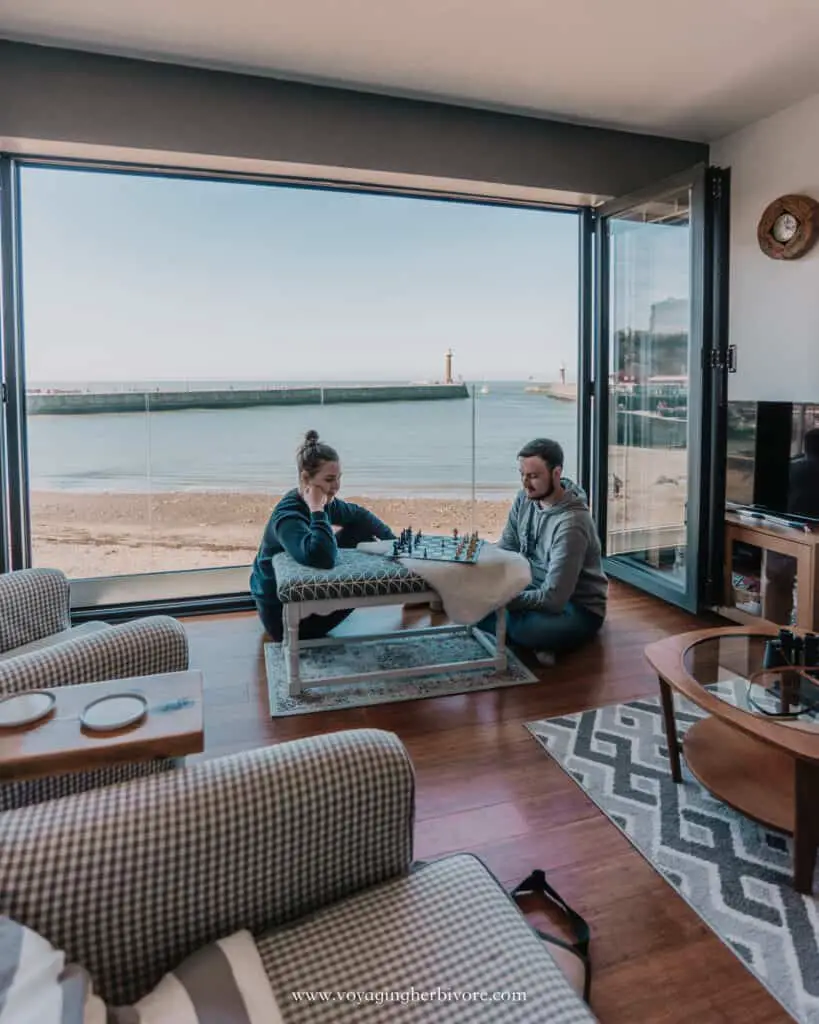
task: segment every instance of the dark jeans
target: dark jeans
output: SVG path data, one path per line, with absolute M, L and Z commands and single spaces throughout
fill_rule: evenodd
M 555 654 L 563 654 L 581 647 L 595 636 L 603 624 L 603 618 L 570 602 L 562 612 L 554 613 L 538 610 L 515 610 L 506 612 L 507 639 L 511 644 L 537 651 L 548 651 Z M 496 628 L 496 613 L 491 613 L 477 624 L 477 628 L 494 635 Z
M 313 614 L 301 620 L 299 626 L 299 637 L 306 640 L 322 638 L 351 614 L 354 609 L 342 609 L 325 615 Z M 255 597 L 256 607 L 263 626 L 273 641 L 281 642 L 283 638 L 282 604 L 276 599 L 263 600 Z M 339 548 L 354 549 L 359 543 L 376 539 L 371 533 L 366 533 L 359 527 L 349 525 L 341 528 L 336 534 L 336 542 Z

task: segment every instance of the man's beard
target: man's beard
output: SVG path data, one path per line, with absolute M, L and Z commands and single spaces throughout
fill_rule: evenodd
M 542 492 L 534 493 L 527 490 L 527 497 L 533 501 L 542 501 L 547 499 L 555 492 L 553 475 L 550 474 L 548 486 Z

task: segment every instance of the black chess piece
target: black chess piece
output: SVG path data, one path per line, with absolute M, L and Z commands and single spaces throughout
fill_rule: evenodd
M 763 669 L 775 669 L 785 664 L 779 639 L 771 638 L 766 643 L 763 661 Z
M 819 636 L 813 633 L 808 633 L 804 635 L 803 646 L 803 664 L 806 669 L 807 678 L 803 680 L 801 687 L 801 695 L 804 703 L 815 710 L 819 704 L 819 688 L 817 684 L 819 680 L 819 672 L 815 671 L 819 663 Z
M 791 630 L 784 628 L 779 630 L 778 638 L 784 664 L 792 664 L 792 658 L 794 639 L 794 635 Z
M 791 712 L 791 707 L 798 702 L 799 684 L 799 678 L 796 673 L 782 672 L 779 687 L 779 708 L 780 714 L 787 714 Z M 783 665 L 797 665 L 800 652 L 797 642 L 798 639 L 791 630 L 782 627 L 779 631 L 778 637 L 781 657 Z
M 804 638 L 804 665 L 809 668 L 815 668 L 819 667 L 819 636 L 813 633 L 807 633 Z

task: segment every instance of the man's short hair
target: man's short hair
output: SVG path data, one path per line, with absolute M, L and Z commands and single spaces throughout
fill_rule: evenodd
M 814 458 L 819 458 L 819 427 L 814 427 L 806 432 L 803 439 L 804 451 L 807 456 Z
M 540 457 L 551 470 L 563 467 L 564 459 L 563 449 L 559 443 L 553 440 L 544 438 L 537 438 L 524 445 L 518 453 L 518 458 Z

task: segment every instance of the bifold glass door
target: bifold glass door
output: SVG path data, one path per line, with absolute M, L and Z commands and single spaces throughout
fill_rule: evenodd
M 709 431 L 702 426 L 710 423 L 712 323 L 713 266 L 707 189 L 713 176 L 703 167 L 642 193 L 611 202 L 596 211 L 596 311 L 594 365 L 594 505 L 609 574 L 693 611 L 700 604 L 704 553 L 700 544 L 708 513 L 702 498 L 711 459 Z
M 25 530 L 27 499 L 19 487 L 24 429 L 21 419 L 20 343 L 19 296 L 16 273 L 19 254 L 19 240 L 17 210 L 17 180 L 12 163 L 8 157 L 0 156 L 0 572 L 24 564 L 27 543 Z

